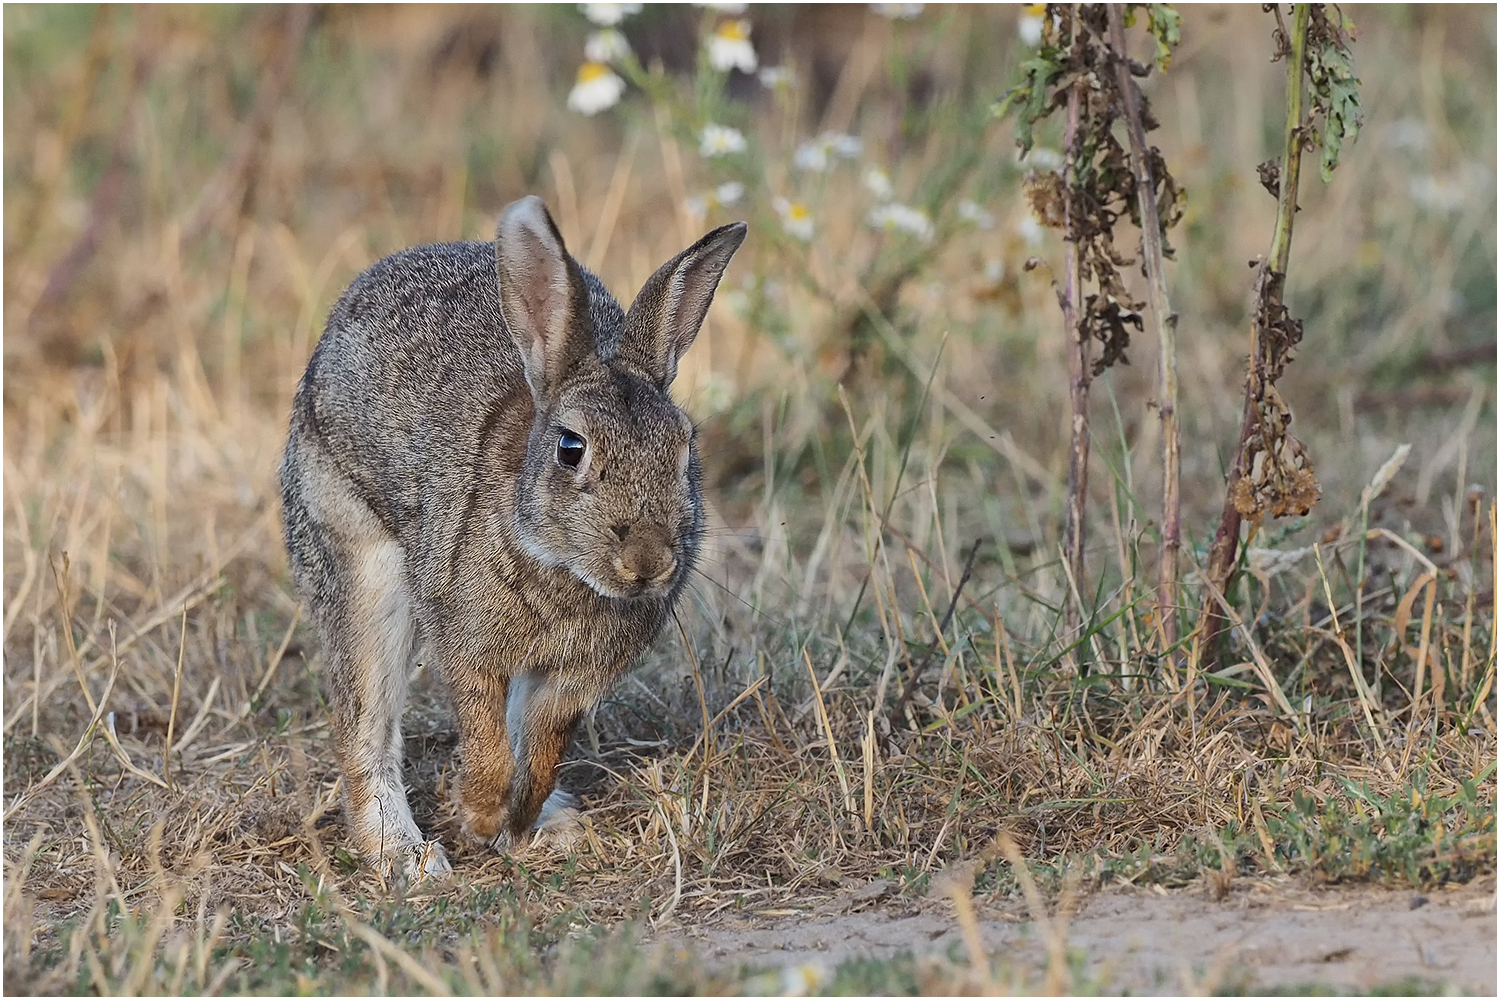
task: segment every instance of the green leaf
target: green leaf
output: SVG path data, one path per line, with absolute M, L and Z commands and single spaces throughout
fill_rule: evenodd
M 1020 65 L 1024 75 L 1023 82 L 1010 90 L 991 108 L 995 117 L 1003 117 L 1021 108 L 1015 128 L 1018 144 L 1025 153 L 1033 146 L 1033 124 L 1048 114 L 1048 86 L 1062 69 L 1052 57 L 1056 50 L 1044 49 Z
M 1164 73 L 1169 69 L 1172 57 L 1172 50 L 1181 42 L 1181 16 L 1171 5 L 1152 3 L 1146 5 L 1148 17 L 1148 29 L 1155 42 L 1155 62 Z

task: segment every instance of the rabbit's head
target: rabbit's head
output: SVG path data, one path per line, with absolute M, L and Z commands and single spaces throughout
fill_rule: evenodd
M 661 597 L 675 592 L 695 557 L 703 519 L 699 469 L 692 422 L 668 394 L 680 358 L 695 339 L 726 265 L 745 237 L 748 227 L 740 222 L 713 231 L 654 273 L 625 312 L 596 277 L 574 262 L 541 200 L 530 196 L 506 207 L 499 222 L 496 247 L 502 317 L 520 355 L 536 411 L 518 484 L 515 525 L 522 547 L 545 565 L 565 567 L 600 595 L 613 598 Z

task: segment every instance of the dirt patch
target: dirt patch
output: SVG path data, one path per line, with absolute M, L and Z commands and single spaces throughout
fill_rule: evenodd
M 1200 890 L 1158 891 L 1126 889 L 1099 893 L 1082 902 L 1066 927 L 1067 948 L 1075 964 L 1075 981 L 1108 993 L 1174 993 L 1319 985 L 1338 990 L 1365 990 L 1411 978 L 1465 993 L 1496 994 L 1496 884 L 1490 879 L 1459 888 L 1425 893 L 1363 889 L 1301 889 L 1266 882 L 1243 886 L 1216 902 Z M 890 958 L 900 954 L 964 956 L 966 947 L 950 903 L 931 900 L 908 903 L 868 891 L 874 903 L 859 911 L 765 915 L 685 928 L 676 935 L 722 967 L 749 965 L 773 968 L 809 964 L 831 969 L 848 960 Z M 980 906 L 980 931 L 987 949 L 1007 963 L 1043 969 L 1047 960 L 1046 934 L 1019 908 Z

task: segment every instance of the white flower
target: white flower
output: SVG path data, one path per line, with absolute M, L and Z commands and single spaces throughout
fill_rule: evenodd
M 748 3 L 738 2 L 697 2 L 693 5 L 706 8 L 723 14 L 736 15 L 744 13 L 748 7 Z
M 749 20 L 732 20 L 723 21 L 706 40 L 709 63 L 715 71 L 724 72 L 737 68 L 746 73 L 754 73 L 758 65 L 756 53 L 749 40 L 750 30 Z
M 983 275 L 986 282 L 991 285 L 998 285 L 1004 278 L 1006 271 L 1004 262 L 996 257 L 985 260 Z
M 925 5 L 921 3 L 872 3 L 869 8 L 878 15 L 895 20 L 911 20 L 917 18 Z
M 828 170 L 828 150 L 826 146 L 816 140 L 811 140 L 801 144 L 794 153 L 793 162 L 798 169 L 822 172 Z
M 706 216 L 709 209 L 715 207 L 726 207 L 738 203 L 745 193 L 745 186 L 737 181 L 729 181 L 721 184 L 708 193 L 688 198 L 684 204 L 685 209 L 694 222 L 701 222 Z
M 782 197 L 776 197 L 773 202 L 773 206 L 781 219 L 783 229 L 790 235 L 805 242 L 810 241 L 814 233 L 814 221 L 806 205 L 800 202 L 792 202 Z
M 1413 118 L 1402 118 L 1392 122 L 1385 128 L 1384 141 L 1390 148 L 1413 152 L 1424 152 L 1430 144 L 1428 129 L 1421 120 Z
M 993 229 L 994 219 L 993 215 L 975 202 L 968 200 L 961 200 L 958 206 L 958 215 L 961 220 L 968 222 L 983 230 Z
M 625 82 L 616 74 L 602 63 L 591 61 L 583 64 L 579 69 L 576 80 L 567 100 L 568 107 L 583 114 L 591 116 L 616 104 L 625 90 Z
M 709 414 L 718 413 L 728 408 L 735 398 L 733 382 L 720 373 L 710 371 L 700 382 L 696 394 L 696 402 L 701 411 Z
M 737 129 L 709 122 L 704 128 L 700 137 L 700 155 L 711 158 L 744 152 L 747 148 L 747 143 L 743 134 Z
M 1472 196 L 1486 189 L 1493 190 L 1494 184 L 1493 176 L 1487 168 L 1477 163 L 1469 163 L 1443 174 L 1426 174 L 1413 177 L 1409 183 L 1409 191 L 1413 201 L 1423 208 L 1438 212 L 1454 212 L 1462 209 Z
M 1017 22 L 1018 36 L 1025 46 L 1034 48 L 1040 45 L 1045 24 L 1044 18 L 1047 10 L 1047 4 L 1028 4 L 1023 6 L 1023 12 Z M 1054 13 L 1052 20 L 1054 32 L 1061 31 L 1062 19 Z
M 857 158 L 863 153 L 863 140 L 851 135 L 838 133 L 824 133 L 823 138 L 829 145 L 833 152 L 843 158 L 852 160 Z
M 816 138 L 805 142 L 795 151 L 793 161 L 795 166 L 800 169 L 824 173 L 829 167 L 831 154 L 849 160 L 857 159 L 861 155 L 863 148 L 862 140 L 854 136 L 840 133 L 826 132 Z
M 618 25 L 628 16 L 640 12 L 643 6 L 639 3 L 587 3 L 579 5 L 586 18 L 592 23 L 603 26 L 610 27 Z
M 776 66 L 761 69 L 759 73 L 759 79 L 762 84 L 769 89 L 775 90 L 791 87 L 795 82 L 795 76 L 790 68 L 785 66 Z
M 1030 211 L 1025 211 L 1017 222 L 1016 228 L 1023 241 L 1029 246 L 1034 247 L 1040 246 L 1044 239 L 1045 230 L 1042 224 Z
M 1414 202 L 1426 208 L 1440 212 L 1452 212 L 1462 207 L 1466 193 L 1463 185 L 1450 176 L 1423 175 L 1413 178 L 1409 185 L 1410 194 Z
M 1022 43 L 1028 47 L 1037 47 L 1041 41 L 1043 25 L 1043 17 L 1026 13 L 1019 18 L 1017 25 L 1018 34 Z
M 817 962 L 810 962 L 797 965 L 787 965 L 781 971 L 781 995 L 788 997 L 800 997 L 813 995 L 821 991 L 826 984 L 832 980 L 832 975 L 826 966 Z
M 607 28 L 590 34 L 585 42 L 585 56 L 592 63 L 613 63 L 628 57 L 632 52 L 624 35 L 616 29 Z
M 1031 168 L 1043 171 L 1054 171 L 1063 168 L 1065 160 L 1062 153 L 1047 147 L 1033 147 L 1023 158 L 1018 157 L 1018 161 Z
M 934 234 L 934 226 L 924 211 L 906 205 L 892 202 L 875 207 L 869 214 L 867 221 L 872 227 L 889 232 L 898 232 L 913 236 L 925 243 L 930 241 Z
M 864 183 L 866 187 L 878 200 L 885 201 L 890 199 L 893 195 L 893 188 L 891 180 L 885 171 L 877 167 L 870 167 L 864 175 Z

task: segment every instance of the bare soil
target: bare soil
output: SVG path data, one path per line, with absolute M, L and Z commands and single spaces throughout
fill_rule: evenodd
M 1361 992 L 1408 981 L 1465 994 L 1497 994 L 1496 901 L 1495 880 L 1483 879 L 1465 886 L 1423 893 L 1365 888 L 1307 888 L 1267 881 L 1240 884 L 1217 901 L 1202 890 L 1122 889 L 1102 891 L 1080 902 L 1063 928 L 1076 979 L 1105 993 L 1168 994 L 1309 987 Z M 745 965 L 773 968 L 810 964 L 830 969 L 848 960 L 890 958 L 905 952 L 961 958 L 967 949 L 952 904 L 944 899 L 906 901 L 883 894 L 881 884 L 874 883 L 812 913 L 751 915 L 682 929 L 672 935 L 723 968 Z M 1045 930 L 1030 919 L 1023 904 L 991 906 L 979 902 L 979 929 L 987 950 L 1011 964 L 1045 969 L 1048 951 Z

